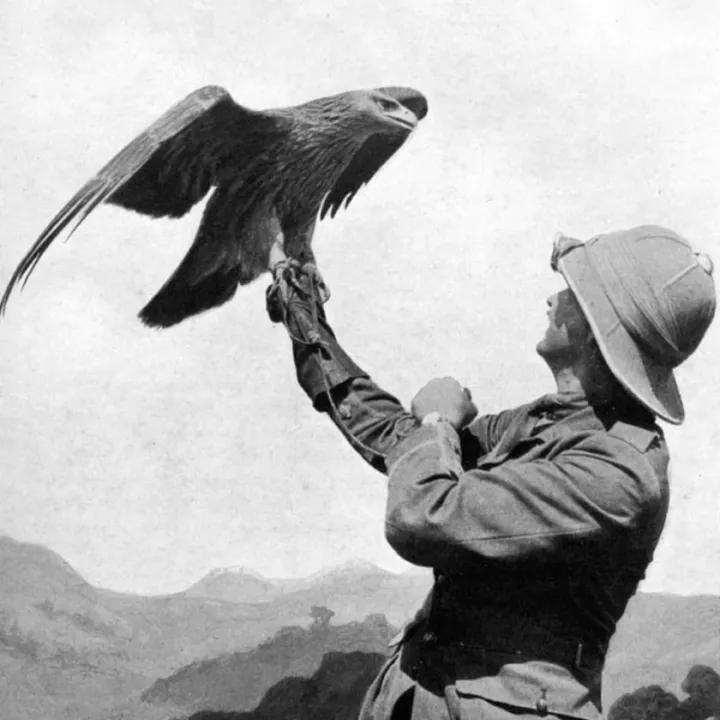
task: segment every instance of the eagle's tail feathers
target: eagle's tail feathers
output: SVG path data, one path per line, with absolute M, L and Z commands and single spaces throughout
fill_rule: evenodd
M 188 318 L 226 303 L 235 295 L 238 284 L 237 273 L 231 272 L 211 275 L 192 285 L 183 282 L 174 276 L 166 284 L 139 313 L 139 317 L 146 326 L 159 328 L 167 328 Z
M 223 190 L 219 189 L 214 192 L 207 206 L 195 239 L 182 262 L 160 290 L 140 312 L 139 317 L 147 325 L 155 327 L 169 327 L 191 316 L 224 304 L 235 295 L 238 284 L 247 285 L 268 269 L 269 236 L 262 222 L 258 223 L 254 217 L 247 217 L 240 221 L 234 221 L 231 210 L 234 206 Z

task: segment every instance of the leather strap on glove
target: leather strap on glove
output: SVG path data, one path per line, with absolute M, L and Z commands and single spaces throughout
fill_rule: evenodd
M 275 270 L 275 282 L 266 290 L 266 307 L 271 320 L 275 323 L 283 322 L 292 340 L 294 360 L 299 384 L 310 398 L 315 408 L 320 411 L 328 411 L 328 394 L 354 378 L 368 378 L 340 346 L 326 320 L 318 275 L 313 265 L 299 266 L 295 261 L 288 261 Z

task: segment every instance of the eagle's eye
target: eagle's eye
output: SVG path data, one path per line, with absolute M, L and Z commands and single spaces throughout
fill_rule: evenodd
M 397 108 L 397 103 L 386 99 L 378 98 L 376 101 L 381 110 L 388 112 L 393 110 Z

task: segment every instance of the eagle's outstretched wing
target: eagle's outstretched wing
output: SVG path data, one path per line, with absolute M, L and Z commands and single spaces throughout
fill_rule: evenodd
M 360 188 L 369 182 L 378 171 L 401 146 L 406 141 L 406 137 L 391 138 L 381 135 L 373 135 L 362 145 L 337 181 L 332 190 L 326 195 L 320 210 L 320 218 L 324 219 L 328 212 L 333 219 L 341 207 L 347 207 Z
M 388 136 L 377 133 L 366 140 L 322 202 L 319 218 L 324 219 L 329 212 L 332 219 L 341 207 L 347 207 L 360 188 L 369 182 L 378 171 L 406 141 L 408 136 Z M 393 98 L 406 107 L 420 120 L 426 116 L 428 109 L 427 100 L 422 94 L 410 88 L 398 87 L 385 87 L 378 90 Z
M 381 135 L 373 135 L 362 145 L 337 181 L 333 188 L 326 196 L 320 209 L 320 218 L 324 219 L 327 213 L 333 218 L 341 207 L 347 207 L 353 198 L 362 186 L 368 183 L 377 172 L 406 141 L 407 137 L 391 138 Z
M 215 86 L 207 86 L 192 93 L 172 107 L 118 153 L 90 180 L 81 188 L 50 222 L 16 269 L 0 302 L 0 314 L 4 313 L 11 293 L 18 283 L 26 282 L 39 260 L 54 240 L 72 225 L 70 236 L 98 204 L 106 202 L 155 217 L 180 217 L 205 196 L 221 171 L 228 166 L 242 166 L 244 160 L 257 151 L 258 143 L 285 130 L 286 120 L 273 114 L 253 111 L 236 104 L 225 89 Z

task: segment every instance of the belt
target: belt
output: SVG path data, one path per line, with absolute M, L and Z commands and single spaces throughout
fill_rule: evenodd
M 439 623 L 437 617 L 417 617 L 402 633 L 402 639 L 398 638 L 399 644 L 411 641 L 420 643 L 429 651 L 457 652 L 480 660 L 485 654 L 509 655 L 519 662 L 538 660 L 550 662 L 581 671 L 600 672 L 605 662 L 606 648 L 600 641 L 590 641 L 577 635 L 558 632 L 556 628 L 544 627 L 542 620 L 524 618 L 513 624 L 507 619 L 494 627 L 486 625 L 483 630 L 477 627 L 460 627 L 454 623 L 452 627 Z
M 508 643 L 506 638 L 477 638 L 449 637 L 431 630 L 426 630 L 419 639 L 428 649 L 444 649 L 466 653 L 479 657 L 489 654 L 513 656 L 519 662 L 534 660 L 550 662 L 578 670 L 600 672 L 604 663 L 605 651 L 591 644 L 571 638 L 556 638 L 550 642 L 534 643 L 525 641 L 521 644 Z

